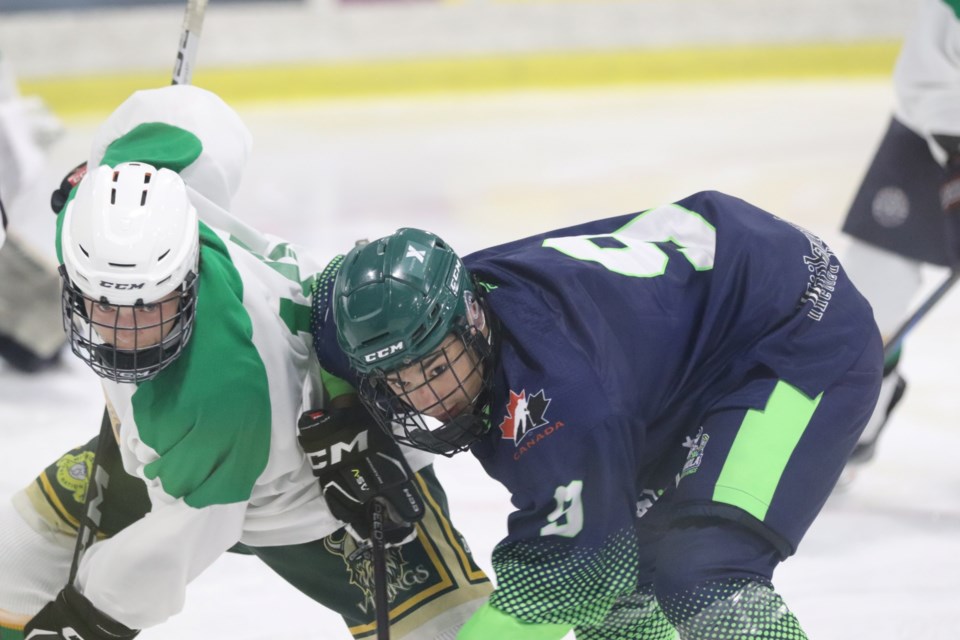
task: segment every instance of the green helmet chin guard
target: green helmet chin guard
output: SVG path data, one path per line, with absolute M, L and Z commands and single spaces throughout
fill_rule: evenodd
M 465 292 L 473 292 L 473 286 L 460 258 L 444 241 L 429 232 L 404 227 L 392 235 L 353 249 L 345 258 L 334 285 L 334 310 L 339 344 L 350 360 L 353 367 L 361 374 L 398 369 L 431 353 L 466 315 Z

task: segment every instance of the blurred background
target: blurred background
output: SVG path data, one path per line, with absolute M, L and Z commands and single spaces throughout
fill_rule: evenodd
M 462 252 L 577 222 L 641 210 L 705 189 L 718 189 L 751 201 L 824 237 L 842 258 L 847 241 L 839 228 L 888 122 L 894 102 L 890 73 L 918 2 L 913 0 L 316 0 L 266 2 L 210 0 L 193 83 L 218 93 L 237 110 L 254 134 L 254 151 L 233 211 L 257 227 L 333 257 L 358 239 L 382 236 L 401 226 L 422 226 L 437 232 Z M 833 497 L 799 550 L 775 576 L 782 592 L 811 635 L 818 640 L 956 638 L 951 612 L 960 597 L 960 477 L 951 453 L 960 449 L 956 392 L 960 303 L 949 295 L 917 329 L 901 364 L 912 385 L 875 457 Z M 133 90 L 168 84 L 183 18 L 183 3 L 122 0 L 0 0 L 0 58 L 35 120 L 39 158 L 10 205 L 11 233 L 19 235 L 41 261 L 53 261 L 49 193 L 68 170 L 86 157 L 94 130 Z M 0 362 L 0 449 L 7 459 L 0 470 L 0 500 L 31 480 L 40 468 L 96 431 L 102 406 L 96 377 L 70 355 L 40 375 L 24 376 Z M 338 620 L 247 558 L 225 557 L 194 583 L 184 613 L 141 638 L 348 638 Z M 483 566 L 504 530 L 509 498 L 468 457 L 437 462 L 458 522 Z M 929 268 L 927 292 L 942 274 Z

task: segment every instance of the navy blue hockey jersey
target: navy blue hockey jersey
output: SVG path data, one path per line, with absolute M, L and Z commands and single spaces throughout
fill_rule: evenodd
M 648 211 L 577 225 L 490 248 L 464 257 L 467 268 L 478 277 L 500 329 L 500 352 L 491 403 L 491 431 L 472 449 L 490 475 L 509 488 L 516 511 L 509 517 L 508 536 L 493 553 L 498 587 L 490 601 L 498 608 L 528 621 L 582 625 L 599 623 L 617 598 L 635 589 L 638 551 L 634 529 L 638 492 L 666 450 L 710 412 L 729 407 L 761 408 L 779 379 L 812 398 L 826 389 L 860 356 L 877 331 L 869 305 L 850 283 L 831 250 L 816 236 L 738 199 L 715 192 L 705 192 Z M 330 328 L 317 341 L 322 363 L 343 376 L 343 361 Z M 769 379 L 769 388 L 745 382 Z

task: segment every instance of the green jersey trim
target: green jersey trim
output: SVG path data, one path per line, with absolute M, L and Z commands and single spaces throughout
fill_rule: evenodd
M 200 139 L 191 132 L 169 124 L 161 123 L 143 123 L 109 144 L 100 163 L 111 166 L 124 162 L 143 162 L 159 168 L 166 168 L 179 173 L 199 158 L 203 149 Z
M 945 4 L 947 4 L 949 8 L 953 11 L 959 21 L 960 19 L 960 0 L 944 0 Z
M 309 305 L 301 304 L 287 298 L 281 298 L 279 306 L 279 314 L 291 333 L 295 335 L 300 332 L 309 334 L 310 330 L 311 309 Z
M 637 590 L 639 555 L 635 530 L 632 526 L 610 534 L 600 545 L 589 547 L 571 546 L 566 539 L 554 535 L 532 540 L 501 542 L 493 550 L 492 563 L 497 579 L 497 586 L 490 598 L 490 605 L 508 615 L 531 624 L 549 624 L 579 627 L 601 625 L 619 600 Z
M 351 385 L 342 379 L 331 374 L 323 368 L 320 372 L 322 382 L 329 399 L 333 399 L 345 395 L 357 393 Z
M 783 381 L 778 381 L 763 410 L 752 409 L 747 412 L 718 478 L 712 500 L 738 507 L 763 521 L 784 470 L 822 397 L 822 393 L 811 399 L 794 387 Z
M 573 626 L 558 624 L 533 624 L 524 622 L 498 610 L 486 602 L 474 614 L 461 629 L 457 636 L 457 640 L 487 640 L 491 638 L 522 638 L 526 640 L 560 640 L 571 630 Z
M 243 283 L 222 240 L 205 225 L 200 223 L 201 258 L 195 328 L 189 343 L 179 358 L 155 378 L 139 385 L 132 399 L 134 414 L 141 438 L 160 458 L 147 464 L 143 472 L 148 479 L 159 479 L 165 492 L 195 508 L 247 500 L 257 479 L 267 465 L 271 437 L 271 405 L 266 368 L 252 339 L 252 322 L 243 304 Z

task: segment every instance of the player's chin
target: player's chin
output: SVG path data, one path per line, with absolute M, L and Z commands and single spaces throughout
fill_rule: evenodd
M 451 421 L 464 412 L 465 406 L 457 405 L 450 408 L 438 408 L 435 414 L 427 414 L 434 418 L 445 424 Z

